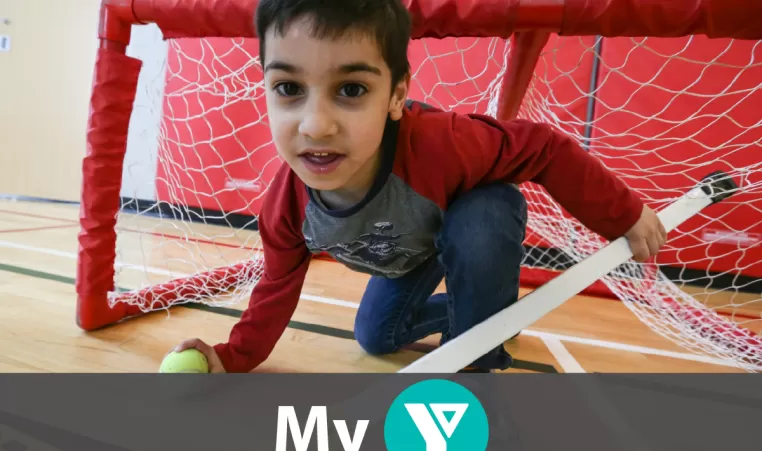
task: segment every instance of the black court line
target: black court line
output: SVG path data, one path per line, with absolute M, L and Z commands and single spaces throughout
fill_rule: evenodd
M 288 325 L 292 329 L 316 333 L 323 335 L 339 338 L 353 340 L 355 339 L 353 332 L 343 329 L 295 321 L 290 321 Z M 559 373 L 554 366 L 536 362 L 514 359 L 511 368 L 532 371 L 542 373 Z M 217 307 L 200 304 L 186 304 L 177 307 L 182 307 L 200 310 L 228 316 L 238 318 L 242 315 L 242 311 L 237 309 L 221 307 Z M 405 349 L 426 354 L 435 350 L 437 346 L 420 343 L 415 343 L 406 347 Z
M 291 320 L 287 327 L 297 330 L 305 331 L 338 338 L 354 340 L 354 334 L 352 331 L 310 323 Z M 184 304 L 176 306 L 180 308 L 187 308 L 219 314 L 236 318 L 240 318 L 243 312 L 240 310 L 232 308 L 211 306 L 203 304 Z
M 558 373 L 557 369 L 551 365 L 535 362 L 522 360 L 514 358 L 511 369 L 519 369 L 543 373 Z M 431 352 L 437 348 L 437 346 L 421 343 L 415 343 L 407 347 L 407 349 L 417 351 L 425 354 Z
M 76 279 L 36 270 L 0 263 L 0 271 L 2 271 L 19 274 L 32 277 L 74 285 Z
M 348 330 L 316 324 L 291 320 L 287 326 L 292 329 L 343 339 L 354 340 L 354 333 Z M 76 284 L 74 278 L 54 274 L 13 265 L 0 263 L 0 271 L 3 271 L 72 285 Z M 198 310 L 238 318 L 242 315 L 242 311 L 234 308 L 210 306 L 203 304 L 182 304 L 174 307 Z M 541 373 L 559 373 L 554 366 L 534 362 L 514 359 L 512 368 L 533 371 Z M 405 349 L 425 354 L 432 351 L 437 347 L 420 343 L 414 343 Z

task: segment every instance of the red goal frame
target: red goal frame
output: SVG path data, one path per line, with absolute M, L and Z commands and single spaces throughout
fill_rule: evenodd
M 95 64 L 82 181 L 79 242 L 76 282 L 77 300 L 76 322 L 84 330 L 94 330 L 142 312 L 137 306 L 121 303 L 109 306 L 108 293 L 114 290 L 117 215 L 120 207 L 120 191 L 128 128 L 142 62 L 126 55 L 132 25 L 154 23 L 162 30 L 165 39 L 189 37 L 256 37 L 253 18 L 257 0 L 104 0 L 101 6 L 98 36 L 100 43 Z M 511 38 L 511 57 L 504 78 L 497 116 L 508 120 L 517 114 L 541 51 L 551 35 L 616 37 L 621 36 L 666 37 L 705 35 L 711 38 L 762 39 L 762 2 L 757 0 L 403 0 L 413 17 L 413 38 L 477 37 Z M 192 293 L 202 286 L 207 293 L 210 286 L 224 290 L 255 267 L 252 262 L 172 281 L 144 293 L 151 296 L 146 302 L 169 305 L 181 295 Z

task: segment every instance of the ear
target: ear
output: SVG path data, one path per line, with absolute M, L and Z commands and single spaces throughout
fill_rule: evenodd
M 410 81 L 411 79 L 409 71 L 402 78 L 393 89 L 389 107 L 390 118 L 396 121 L 401 119 L 408 93 Z

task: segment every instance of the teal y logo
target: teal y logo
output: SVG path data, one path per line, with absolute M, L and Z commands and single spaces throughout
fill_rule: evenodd
M 389 451 L 485 451 L 487 446 L 489 437 L 489 426 L 487 416 L 478 398 L 463 386 L 448 380 L 429 380 L 417 383 L 404 390 L 393 402 L 387 414 L 384 429 L 385 443 Z

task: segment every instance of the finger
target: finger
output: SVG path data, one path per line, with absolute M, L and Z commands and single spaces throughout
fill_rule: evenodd
M 174 352 L 180 352 L 189 349 L 197 349 L 203 352 L 201 348 L 203 347 L 204 343 L 199 339 L 195 338 L 193 339 L 189 339 L 184 341 L 174 348 Z
M 195 349 L 202 353 L 206 358 L 210 373 L 225 373 L 226 371 L 214 348 L 206 343 L 202 339 L 194 338 L 183 341 L 169 352 L 180 352 L 189 349 Z
M 185 345 L 185 342 L 183 342 L 170 349 L 166 352 L 164 356 L 165 358 L 169 356 L 170 354 L 182 351 L 185 348 L 181 348 Z
M 180 352 L 190 348 L 194 347 L 191 340 L 187 340 L 182 342 L 176 346 L 170 351 L 172 352 Z
M 220 362 L 214 361 L 214 363 L 210 362 L 209 367 L 209 372 L 212 373 L 224 373 L 226 372 L 224 367 Z
M 210 351 L 207 355 L 207 360 L 209 367 L 209 373 L 225 373 L 226 371 L 219 357 L 214 349 L 210 347 Z
M 659 247 L 660 249 L 665 245 L 667 241 L 667 237 L 666 234 L 663 234 L 659 236 Z
M 649 252 L 649 257 L 652 256 L 656 256 L 658 253 L 661 246 L 661 238 L 655 235 L 653 235 L 647 240 Z
M 656 235 L 656 239 L 658 247 L 658 249 L 661 249 L 665 244 L 667 240 L 667 233 L 662 222 L 658 220 L 657 224 L 658 224 Z
M 630 243 L 631 250 L 633 254 L 633 259 L 638 262 L 643 262 L 648 259 L 649 255 L 649 248 L 647 242 L 643 239 L 639 239 Z

